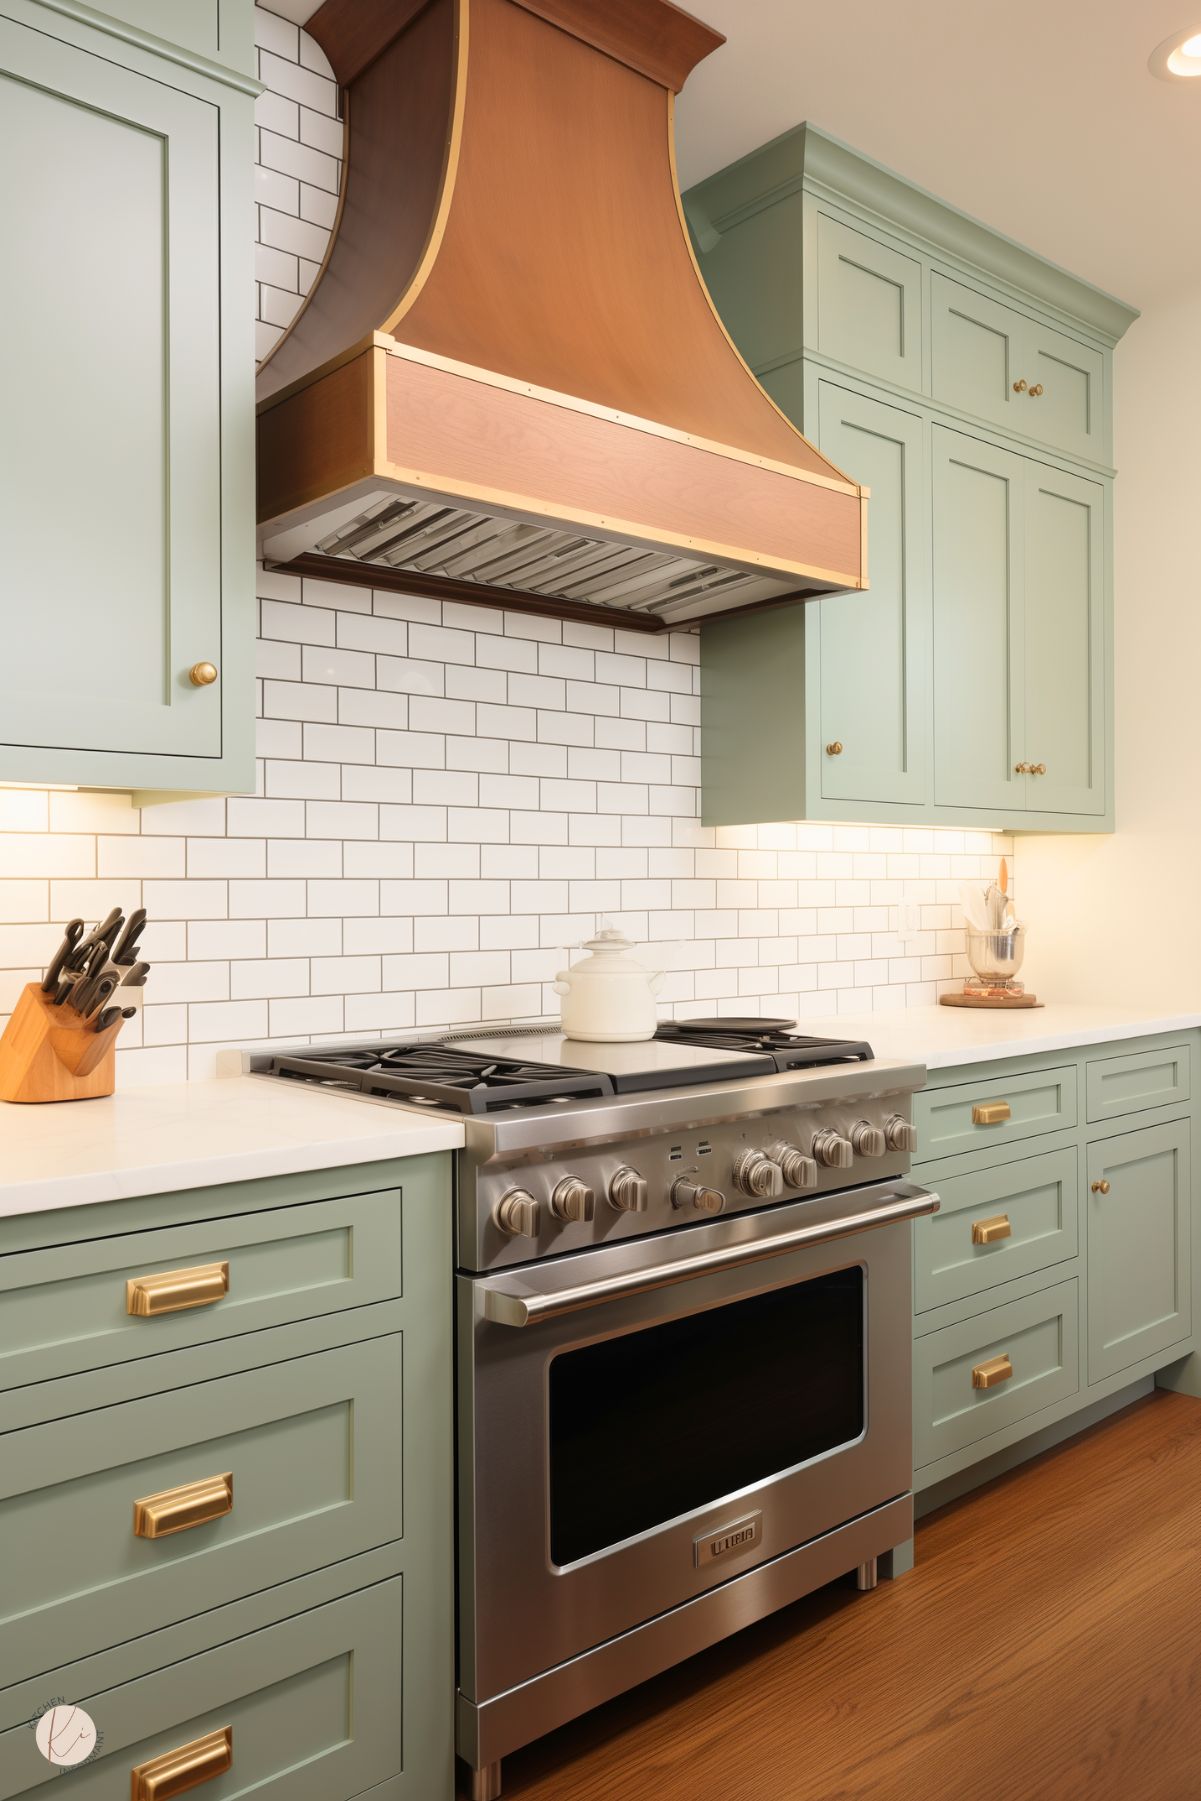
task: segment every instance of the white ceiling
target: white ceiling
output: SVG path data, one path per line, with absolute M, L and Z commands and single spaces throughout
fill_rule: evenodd
M 1201 80 L 1168 84 L 1151 76 L 1146 59 L 1167 35 L 1201 29 L 1200 0 L 859 0 L 690 0 L 691 6 L 729 40 L 693 73 L 677 105 L 680 177 L 685 187 L 798 123 L 808 119 L 950 202 L 1135 305 L 1201 279 L 1197 173 L 1201 151 Z M 316 0 L 267 0 L 271 8 L 302 23 L 316 8 Z
M 1136 305 L 1201 277 L 1198 169 L 1201 162 L 1201 79 L 1170 85 L 1149 75 L 1147 56 L 1171 31 L 1201 28 L 1200 0 L 845 0 L 691 0 L 691 8 L 726 35 L 728 41 L 693 73 L 677 105 L 680 177 L 684 187 L 806 119 L 1048 257 Z

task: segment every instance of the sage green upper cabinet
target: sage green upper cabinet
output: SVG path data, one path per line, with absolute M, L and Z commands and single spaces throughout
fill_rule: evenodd
M 931 392 L 933 397 L 1022 437 L 1038 441 L 1076 458 L 1103 462 L 1109 455 L 1108 415 L 1104 403 L 1105 364 L 1102 352 L 935 270 L 931 275 Z
M 1031 763 L 1036 773 L 1026 777 L 1026 809 L 1031 812 L 1081 816 L 1083 822 L 1106 811 L 1107 757 L 1106 598 L 1105 594 L 1106 490 L 1102 483 L 1025 459 L 1024 528 L 1025 543 L 1023 637 L 1024 661 L 1023 677 L 1024 723 L 1018 760 Z
M 1023 551 L 1024 460 L 1013 452 L 938 426 L 933 429 L 933 572 L 935 800 L 945 806 L 992 809 L 998 819 L 1024 806 L 1026 777 L 1015 769 L 1024 729 L 1024 697 L 1022 688 L 1024 604 Z
M 919 390 L 922 382 L 922 267 L 919 261 L 819 209 L 813 217 L 813 238 L 816 260 L 816 299 L 812 345 L 823 355 L 899 385 Z
M 702 810 L 709 825 L 799 817 L 1034 830 L 1113 830 L 1110 360 L 1135 311 L 984 226 L 809 125 L 802 125 L 699 184 L 684 197 L 702 271 L 733 339 L 776 404 L 847 474 L 868 487 L 868 590 L 756 616 L 731 614 L 702 625 Z
M 934 798 L 949 807 L 990 809 L 1005 820 L 1028 815 L 1078 816 L 1082 824 L 1105 812 L 1105 610 L 1102 584 L 1104 491 L 1100 485 L 981 440 L 938 426 L 933 427 Z
M 0 166 L 0 225 L 13 273 L 0 300 L 0 386 L 6 398 L 0 503 L 7 554 L 5 659 L 0 678 L 0 780 L 177 790 L 253 786 L 253 676 L 252 377 L 250 279 L 253 81 L 196 53 L 219 48 L 222 18 L 234 37 L 233 8 L 180 1 L 153 9 L 158 33 L 177 28 L 188 41 L 175 47 L 101 15 L 32 0 L 0 0 L 0 112 L 21 153 Z M 189 673 L 207 663 L 218 673 L 206 684 Z
M 929 761 L 928 656 L 930 628 L 928 560 L 928 504 L 924 424 L 913 413 L 822 380 L 818 389 L 819 438 L 827 455 L 873 489 L 868 513 L 870 590 L 840 597 L 836 607 L 814 613 L 814 656 L 809 678 L 816 688 L 818 733 L 811 752 L 820 773 L 821 797 L 828 802 L 886 801 L 919 806 L 926 799 Z

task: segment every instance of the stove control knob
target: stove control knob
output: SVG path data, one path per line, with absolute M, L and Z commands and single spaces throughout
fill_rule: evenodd
M 640 1213 L 647 1211 L 649 1191 L 647 1181 L 635 1170 L 628 1166 L 622 1166 L 611 1178 L 608 1190 L 609 1203 L 616 1211 Z
M 883 1157 L 887 1148 L 885 1131 L 866 1120 L 860 1120 L 851 1129 L 850 1136 L 852 1147 L 857 1154 L 870 1158 Z
M 784 1184 L 781 1170 L 761 1150 L 749 1150 L 737 1156 L 733 1168 L 734 1185 L 745 1194 L 757 1198 L 776 1198 L 782 1194 Z
M 918 1138 L 916 1126 L 899 1115 L 893 1115 L 886 1122 L 884 1130 L 888 1148 L 912 1153 L 918 1149 Z
M 852 1142 L 831 1128 L 824 1128 L 815 1134 L 812 1143 L 812 1154 L 818 1163 L 825 1166 L 840 1169 L 850 1168 L 853 1162 L 854 1150 Z
M 769 1155 L 778 1166 L 788 1187 L 800 1190 L 815 1187 L 818 1181 L 818 1168 L 816 1162 L 797 1147 L 784 1143 L 779 1143 L 770 1148 Z
M 582 1179 L 570 1175 L 556 1184 L 551 1197 L 551 1211 L 561 1221 L 578 1223 L 590 1221 L 593 1217 L 595 1197 L 594 1192 Z
M 514 1189 L 507 1192 L 498 1202 L 494 1210 L 494 1220 L 499 1229 L 509 1236 L 537 1237 L 540 1224 L 540 1208 L 536 1199 L 525 1190 Z
M 671 1192 L 671 1200 L 674 1207 L 679 1208 L 692 1207 L 699 1211 L 707 1213 L 717 1213 L 723 1210 L 726 1196 L 719 1190 L 693 1181 L 687 1178 L 681 1178 L 674 1183 Z

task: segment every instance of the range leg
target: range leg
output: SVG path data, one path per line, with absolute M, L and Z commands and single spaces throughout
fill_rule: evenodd
M 875 1589 L 878 1582 L 878 1560 L 874 1556 L 858 1566 L 856 1572 L 856 1587 L 861 1592 L 867 1592 Z
M 501 1760 L 471 1769 L 470 1801 L 497 1801 L 501 1793 L 502 1780 L 501 1775 Z

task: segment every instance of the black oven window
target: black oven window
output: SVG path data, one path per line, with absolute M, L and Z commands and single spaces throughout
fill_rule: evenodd
M 564 1353 L 552 1361 L 549 1374 L 551 1560 L 560 1567 L 856 1439 L 864 1426 L 864 1271 L 857 1266 Z

